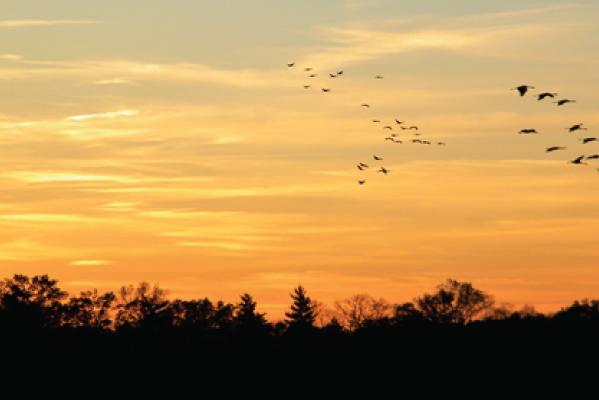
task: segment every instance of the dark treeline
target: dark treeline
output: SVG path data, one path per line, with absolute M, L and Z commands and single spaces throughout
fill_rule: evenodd
M 356 295 L 327 307 L 309 297 L 305 289 L 299 286 L 292 291 L 289 308 L 283 321 L 270 321 L 257 310 L 257 305 L 250 294 L 243 294 L 236 304 L 204 298 L 192 300 L 169 299 L 164 289 L 144 283 L 123 287 L 117 292 L 100 293 L 96 290 L 83 292 L 76 296 L 71 296 L 59 287 L 58 282 L 45 275 L 31 277 L 17 275 L 0 283 L 0 333 L 4 343 L 11 343 L 17 348 L 27 348 L 31 351 L 82 352 L 100 357 L 111 354 L 134 351 L 191 356 L 267 355 L 327 354 L 338 358 L 359 354 L 402 354 L 402 356 L 452 352 L 501 356 L 512 352 L 547 354 L 547 350 L 590 351 L 596 344 L 599 331 L 599 300 L 580 300 L 552 314 L 538 313 L 531 307 L 514 310 L 506 306 L 497 306 L 490 295 L 467 283 L 450 280 L 440 285 L 434 292 L 425 294 L 408 303 L 394 304 L 365 295 Z

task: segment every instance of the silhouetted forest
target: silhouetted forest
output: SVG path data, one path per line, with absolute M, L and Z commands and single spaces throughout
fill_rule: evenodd
M 202 298 L 191 300 L 169 299 L 164 289 L 146 283 L 123 287 L 117 292 L 100 293 L 96 290 L 83 292 L 76 296 L 71 296 L 59 287 L 58 282 L 45 275 L 31 277 L 16 275 L 0 282 L 0 334 L 6 350 L 26 351 L 33 357 L 49 354 L 92 357 L 96 360 L 135 354 L 145 357 L 199 358 L 206 360 L 215 356 L 222 360 L 232 357 L 318 357 L 322 359 L 339 360 L 365 356 L 390 357 L 399 355 L 424 360 L 428 357 L 507 357 L 512 353 L 534 358 L 581 352 L 590 356 L 595 352 L 599 328 L 599 300 L 580 300 L 552 314 L 539 313 L 530 306 L 515 310 L 503 305 L 496 305 L 491 296 L 467 283 L 450 279 L 442 284 L 432 293 L 427 293 L 407 303 L 394 304 L 366 295 L 356 295 L 327 307 L 311 298 L 305 288 L 299 286 L 290 293 L 290 304 L 283 321 L 270 321 L 258 311 L 256 302 L 250 294 L 242 294 L 236 304 Z

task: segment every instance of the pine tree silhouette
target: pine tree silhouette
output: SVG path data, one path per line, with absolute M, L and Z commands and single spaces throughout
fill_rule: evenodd
M 313 328 L 316 316 L 315 313 L 315 303 L 307 296 L 306 291 L 300 284 L 290 295 L 293 300 L 293 303 L 290 307 L 290 311 L 285 314 L 287 318 L 287 322 L 290 328 L 295 328 L 304 329 Z
M 241 296 L 241 301 L 237 304 L 235 316 L 235 320 L 240 327 L 248 329 L 255 329 L 267 324 L 265 314 L 256 312 L 256 303 L 251 295 L 246 293 Z

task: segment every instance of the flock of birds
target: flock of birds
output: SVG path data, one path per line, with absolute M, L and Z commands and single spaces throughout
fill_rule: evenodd
M 570 161 L 571 164 L 580 165 L 589 165 L 584 160 L 595 160 L 599 159 L 599 154 L 592 154 L 588 155 L 581 155 Z M 521 85 L 511 89 L 518 91 L 521 98 L 525 96 L 532 90 L 536 88 L 533 86 L 525 85 Z M 588 130 L 583 123 L 576 123 L 565 129 L 570 133 L 577 133 Z M 558 93 L 552 92 L 542 92 L 536 95 L 537 101 L 543 101 L 548 98 L 555 99 L 558 95 Z M 560 107 L 573 103 L 576 103 L 576 100 L 564 98 L 553 102 L 555 104 Z M 545 153 L 550 153 L 558 151 L 562 151 L 567 149 L 567 147 L 558 145 L 545 148 Z M 593 142 L 599 141 L 599 138 L 595 137 L 582 137 L 577 139 L 584 145 Z M 539 133 L 535 128 L 526 128 L 519 131 L 519 134 L 527 135 Z
M 384 141 L 396 144 L 403 144 L 405 140 L 409 140 L 411 144 L 430 145 L 434 144 L 429 140 L 425 140 L 419 137 L 421 133 L 418 125 L 407 125 L 406 121 L 394 118 L 384 125 L 381 119 L 372 119 L 371 122 L 379 126 L 383 124 L 382 129 L 388 133 L 388 136 L 384 137 Z M 576 103 L 576 100 L 565 98 L 557 99 L 558 93 L 552 92 L 541 92 L 536 95 L 537 100 L 542 102 L 549 98 L 557 100 L 553 102 L 560 108 L 569 104 Z M 599 154 L 591 154 L 589 155 L 581 155 L 570 161 L 571 164 L 580 165 L 587 165 L 587 160 L 599 160 Z M 517 91 L 521 97 L 526 96 L 530 91 L 535 89 L 535 86 L 525 85 L 521 85 L 511 89 Z M 588 130 L 583 123 L 576 123 L 567 128 L 570 134 Z M 304 67 L 303 71 L 310 80 L 319 76 L 312 67 Z M 599 142 L 599 138 L 595 137 L 584 137 L 577 139 L 584 145 L 593 142 Z M 567 149 L 567 147 L 559 145 L 546 147 L 545 152 L 550 153 Z M 337 79 L 344 76 L 344 70 L 337 70 L 336 72 L 328 73 L 328 79 Z M 533 128 L 520 129 L 519 134 L 524 135 L 538 134 L 539 132 Z M 371 168 L 369 164 L 362 162 L 358 162 L 355 167 L 360 171 L 365 171 Z M 414 137 L 409 139 L 400 139 L 398 131 L 406 131 L 411 132 Z M 379 166 L 376 172 L 386 175 L 392 171 L 383 166 Z M 377 163 L 385 160 L 381 155 L 374 154 L 371 159 Z M 322 93 L 330 93 L 333 89 L 330 87 L 321 87 Z M 371 109 L 370 103 L 363 103 L 359 106 L 365 109 Z M 287 63 L 287 68 L 296 68 L 296 62 Z M 306 91 L 312 88 L 313 84 L 306 84 L 302 86 Z M 366 179 L 359 179 L 357 184 L 362 185 L 366 184 Z M 375 75 L 373 79 L 380 80 L 385 79 L 382 75 Z M 445 146 L 446 142 L 435 142 L 437 146 Z
M 384 141 L 395 144 L 403 144 L 405 140 L 409 140 L 411 144 L 430 145 L 434 144 L 429 140 L 425 140 L 421 138 L 420 127 L 417 125 L 407 125 L 406 121 L 394 118 L 384 125 L 382 119 L 372 119 L 371 122 L 379 126 L 383 125 L 382 127 L 383 131 L 387 132 L 388 136 L 384 137 Z M 319 77 L 312 67 L 304 67 L 303 71 L 309 79 Z M 338 69 L 335 73 L 328 73 L 328 79 L 337 79 L 343 77 L 344 71 Z M 365 171 L 370 169 L 370 165 L 363 162 L 358 162 L 355 167 L 360 171 Z M 400 139 L 398 132 L 403 131 L 411 132 L 413 137 L 410 139 Z M 391 171 L 383 166 L 379 166 L 376 172 L 387 176 Z M 375 154 L 371 157 L 374 162 L 379 162 L 385 160 L 382 156 Z M 333 89 L 329 87 L 321 87 L 322 93 L 330 93 Z M 372 109 L 370 103 L 363 103 L 359 106 L 364 109 Z M 296 62 L 287 63 L 287 68 L 296 68 Z M 302 86 L 306 90 L 312 89 L 313 84 L 306 84 Z M 359 179 L 357 184 L 362 185 L 366 184 L 366 179 Z M 374 80 L 381 80 L 385 78 L 381 75 L 375 75 Z M 446 142 L 435 142 L 437 146 L 445 146 Z

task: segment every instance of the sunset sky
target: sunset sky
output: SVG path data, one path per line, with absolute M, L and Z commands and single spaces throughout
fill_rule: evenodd
M 289 291 L 301 282 L 313 297 L 327 304 L 356 293 L 369 293 L 393 302 L 408 301 L 451 276 L 492 293 L 498 302 L 535 304 L 542 311 L 554 310 L 578 298 L 599 296 L 599 160 L 580 167 L 567 162 L 582 154 L 599 154 L 599 143 L 580 144 L 576 139 L 599 134 L 599 5 L 598 1 L 468 0 L 233 0 L 220 2 L 196 0 L 2 0 L 0 10 L 0 275 L 49 273 L 70 293 L 95 287 L 103 291 L 142 281 L 157 282 L 174 296 L 219 298 L 234 302 L 243 291 L 251 292 L 270 317 L 279 317 L 289 302 Z M 422 138 L 447 143 L 446 147 L 385 143 L 386 130 L 370 121 L 378 118 L 387 126 L 395 117 L 421 127 Z M 522 83 L 578 101 L 563 107 L 509 90 Z M 571 134 L 565 128 L 582 121 L 589 131 Z M 544 148 L 554 145 L 568 146 L 566 151 L 545 154 Z M 521 128 L 536 128 L 540 135 L 517 135 Z M 380 164 L 393 171 L 386 177 L 374 171 Z M 308 79 L 303 67 L 312 67 L 319 77 Z M 362 173 L 354 165 L 361 161 L 373 165 Z M 344 69 L 344 76 L 332 80 L 327 74 Z M 372 161 L 373 153 L 384 156 L 382 164 Z M 408 143 L 412 134 L 397 131 Z

